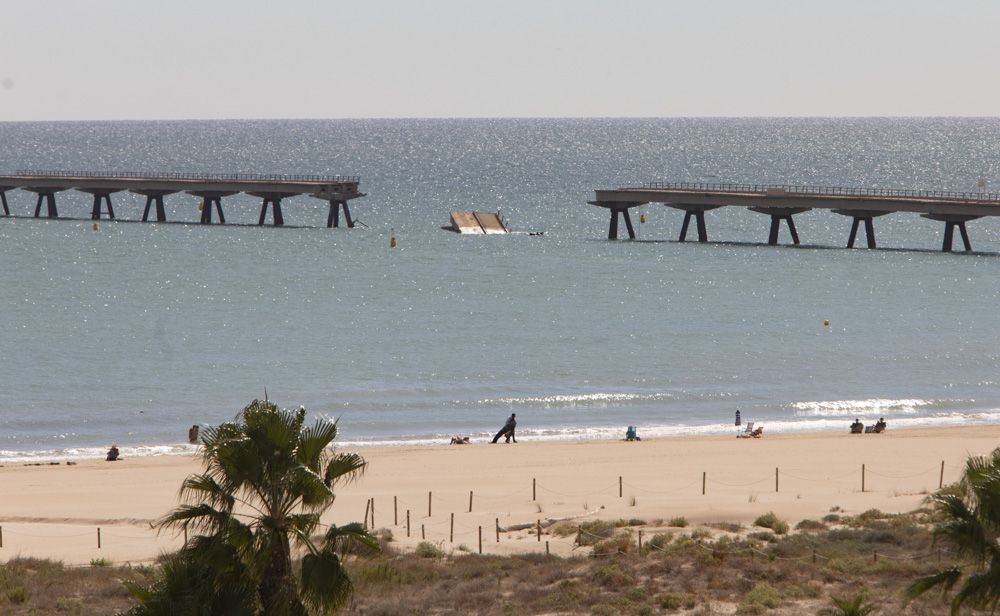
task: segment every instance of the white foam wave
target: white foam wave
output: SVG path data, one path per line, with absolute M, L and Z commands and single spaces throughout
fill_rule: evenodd
M 790 405 L 794 410 L 797 416 L 840 417 L 849 415 L 864 416 L 873 416 L 893 413 L 916 414 L 920 408 L 936 405 L 962 402 L 956 401 L 913 399 L 890 399 L 873 398 L 860 400 L 838 400 L 797 402 Z
M 68 460 L 97 459 L 102 459 L 106 456 L 107 448 L 85 447 L 68 448 L 28 451 L 0 450 L 0 463 L 31 463 L 56 462 Z M 198 451 L 198 446 L 186 443 L 182 444 L 152 445 L 118 446 L 121 458 L 169 455 L 188 455 Z

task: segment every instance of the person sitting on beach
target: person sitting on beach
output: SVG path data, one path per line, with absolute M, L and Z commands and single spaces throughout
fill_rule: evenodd
M 759 438 L 762 436 L 764 428 L 763 426 L 760 426 L 756 428 L 751 432 L 750 436 L 755 438 Z
M 469 444 L 471 438 L 467 436 L 461 437 L 463 436 L 453 436 L 451 439 L 450 444 L 455 444 L 460 445 L 465 444 Z
M 516 414 L 512 413 L 498 433 L 492 438 L 492 443 L 495 444 L 501 436 L 507 437 L 505 442 L 509 443 L 513 438 L 513 442 L 516 443 L 516 438 L 514 438 L 514 433 L 516 425 Z
M 637 431 L 635 426 L 628 426 L 626 432 L 625 441 L 641 441 L 641 438 L 637 436 Z
M 116 445 L 112 445 L 108 452 L 106 456 L 106 461 L 118 461 L 120 454 L 119 450 Z
M 860 422 L 859 418 L 856 418 L 855 422 L 850 425 L 850 433 L 855 434 L 863 433 L 864 425 Z
M 884 417 L 880 417 L 878 421 L 874 426 L 874 432 L 879 433 L 883 432 L 886 428 L 886 423 Z

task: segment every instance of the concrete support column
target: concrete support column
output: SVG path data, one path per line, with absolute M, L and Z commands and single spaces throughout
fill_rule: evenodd
M 10 213 L 6 196 L 6 190 L 0 190 L 0 204 L 2 204 L 2 209 L 5 216 L 10 216 Z
M 698 235 L 698 241 L 703 243 L 707 241 L 707 232 L 704 215 L 704 211 L 698 211 L 686 210 L 679 238 L 680 243 L 685 241 L 690 221 L 695 216 Z
M 217 208 L 220 224 L 225 224 L 225 219 L 223 211 L 221 207 L 221 196 L 207 196 L 203 198 L 203 204 L 200 223 L 203 224 L 212 224 L 213 213 L 212 215 L 213 206 Z
M 967 222 L 981 217 L 979 216 L 958 215 L 940 214 L 922 214 L 922 217 L 946 223 L 942 247 L 942 252 L 951 252 L 952 248 L 955 228 L 958 228 L 962 238 L 964 246 L 966 252 L 972 252 L 971 242 L 966 227 Z
M 629 236 L 630 239 L 635 239 L 635 232 L 627 208 L 611 208 L 611 217 L 609 227 L 608 239 L 618 239 L 618 222 L 621 215 L 624 219 Z
M 967 232 L 965 222 L 947 221 L 943 241 L 942 251 L 947 252 L 951 252 L 952 248 L 954 231 L 955 227 L 959 228 L 966 253 L 972 250 L 970 239 Z
M 142 222 L 147 222 L 151 207 L 151 206 L 155 204 L 156 220 L 158 222 L 165 222 L 166 220 L 163 198 L 164 195 L 160 194 L 155 195 L 149 194 L 143 211 Z
M 787 223 L 794 245 L 799 245 L 800 241 L 797 232 L 792 215 L 771 215 L 771 222 L 768 243 L 770 245 L 777 245 L 778 241 L 780 223 L 783 219 Z
M 809 210 L 811 208 L 792 208 L 784 207 L 780 208 L 763 206 L 754 206 L 749 209 L 759 213 L 767 214 L 771 217 L 771 221 L 768 242 L 769 245 L 776 245 L 778 241 L 779 230 L 781 221 L 785 221 L 788 226 L 794 244 L 799 246 L 800 242 L 793 218 L 795 214 L 801 213 Z
M 854 248 L 855 242 L 860 226 L 861 222 L 864 222 L 867 242 L 867 248 L 874 249 L 877 247 L 875 238 L 873 221 L 874 217 L 883 216 L 891 212 L 872 210 L 856 210 L 834 209 L 834 213 L 852 218 L 852 225 L 847 244 L 847 248 Z
M 91 215 L 91 220 L 100 220 L 102 213 L 102 202 L 107 202 L 108 219 L 113 220 L 115 216 L 110 196 L 110 193 L 102 193 L 96 192 L 92 194 L 94 198 Z
M 328 216 L 327 227 L 330 228 L 335 228 L 339 227 L 339 218 L 340 208 L 343 207 L 345 219 L 349 228 L 354 228 L 354 222 L 351 216 L 348 205 L 347 200 L 329 200 L 330 207 Z
M 150 189 L 132 189 L 129 191 L 146 197 L 146 201 L 142 217 L 142 222 L 148 222 L 151 210 L 155 204 L 156 222 L 166 222 L 166 218 L 164 204 L 164 197 L 169 194 L 173 194 L 179 191 Z
M 265 197 L 263 199 L 258 224 L 263 225 L 265 221 L 268 207 L 271 204 L 273 215 L 273 222 L 274 226 L 283 226 L 283 216 L 281 208 L 281 198 Z
M 58 218 L 58 213 L 55 198 L 55 192 L 40 192 L 39 191 L 34 214 L 34 218 L 39 218 L 43 201 L 47 204 L 47 216 L 50 218 Z

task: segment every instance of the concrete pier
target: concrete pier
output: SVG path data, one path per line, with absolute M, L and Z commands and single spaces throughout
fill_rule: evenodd
M 326 226 L 338 227 L 339 211 L 342 207 L 349 227 L 354 227 L 347 202 L 366 195 L 359 191 L 360 178 L 353 176 L 165 173 L 20 170 L 11 175 L 0 175 L 0 202 L 5 216 L 10 214 L 7 192 L 18 189 L 37 194 L 34 217 L 41 217 L 43 203 L 48 218 L 59 218 L 55 194 L 71 189 L 94 195 L 90 217 L 96 221 L 106 214 L 109 219 L 116 218 L 110 195 L 125 191 L 145 196 L 146 202 L 141 221 L 149 221 L 151 208 L 155 206 L 156 222 L 166 222 L 164 198 L 179 192 L 201 197 L 200 224 L 212 224 L 216 214 L 221 225 L 225 223 L 222 199 L 242 192 L 263 199 L 258 224 L 263 225 L 266 219 L 267 207 L 271 208 L 273 226 L 283 226 L 285 221 L 281 201 L 289 197 L 304 195 L 330 202 L 330 212 Z
M 588 203 L 611 210 L 608 239 L 618 239 L 618 218 L 624 216 L 631 240 L 635 238 L 628 213 L 629 209 L 656 202 L 685 212 L 678 241 L 685 241 L 691 217 L 697 220 L 699 242 L 707 242 L 705 212 L 720 207 L 742 207 L 771 217 L 768 245 L 778 244 L 781 222 L 787 224 L 794 245 L 800 243 L 793 217 L 813 209 L 825 209 L 854 219 L 846 246 L 853 249 L 860 224 L 864 222 L 868 249 L 876 249 L 873 219 L 893 212 L 913 212 L 929 219 L 944 222 L 945 226 L 942 250 L 951 252 L 955 228 L 959 230 L 966 251 L 973 250 L 965 223 L 987 216 L 1000 216 L 1000 194 L 939 191 L 909 191 L 903 190 L 783 185 L 716 184 L 655 182 L 640 186 L 595 191 L 595 200 Z

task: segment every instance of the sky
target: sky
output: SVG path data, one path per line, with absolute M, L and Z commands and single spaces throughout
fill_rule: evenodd
M 1000 0 L 505 0 L 0 0 L 0 121 L 267 118 L 861 116 L 995 116 L 1000 114 Z

